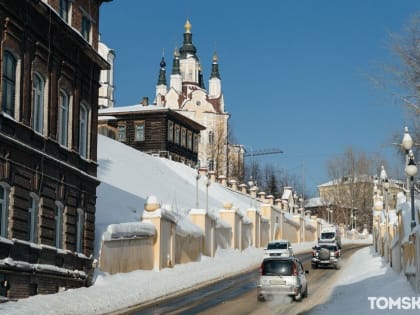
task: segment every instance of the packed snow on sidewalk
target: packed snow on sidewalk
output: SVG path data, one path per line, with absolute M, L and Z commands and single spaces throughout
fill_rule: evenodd
M 351 256 L 347 265 L 342 270 L 340 277 L 336 283 L 331 295 L 327 301 L 308 312 L 304 315 L 315 315 L 338 314 L 342 315 L 384 314 L 420 314 L 420 295 L 415 292 L 403 274 L 397 274 L 381 256 L 374 252 L 373 247 L 366 247 L 359 250 Z

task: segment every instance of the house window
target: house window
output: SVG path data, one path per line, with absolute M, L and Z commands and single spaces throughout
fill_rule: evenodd
M 36 72 L 33 77 L 32 96 L 32 104 L 33 108 L 32 119 L 32 128 L 37 132 L 43 134 L 44 105 L 44 96 L 45 82 L 41 76 Z
M 69 16 L 70 12 L 70 8 L 71 0 L 60 0 L 59 5 L 59 13 L 61 18 L 68 23 L 70 22 Z
M 76 252 L 80 252 L 79 253 L 83 251 L 83 246 L 84 226 L 85 220 L 84 215 L 84 211 L 78 207 L 77 212 L 76 231 Z
M 82 18 L 82 35 L 85 40 L 90 43 L 91 37 L 91 28 L 92 26 L 91 21 L 88 17 L 84 16 Z
M 0 183 L 0 236 L 4 237 L 8 237 L 7 229 L 8 231 L 8 218 L 9 198 L 9 186 L 3 183 Z
M 16 81 L 16 71 L 17 61 L 14 57 L 10 52 L 5 51 L 4 54 L 3 66 L 2 81 L 2 111 L 8 114 L 13 117 L 15 113 L 15 103 Z
M 192 150 L 192 133 L 193 132 L 189 131 L 187 133 L 187 148 L 190 150 Z
M 172 121 L 168 121 L 168 138 L 167 136 L 168 141 L 172 142 L 173 140 L 173 123 Z
M 87 158 L 88 156 L 88 141 L 89 119 L 89 109 L 87 105 L 82 103 L 81 103 L 80 107 L 80 111 L 79 132 L 79 153 L 82 157 Z
M 193 152 L 196 153 L 198 152 L 198 145 L 199 139 L 199 135 L 195 134 L 194 133 L 193 140 Z
M 61 90 L 59 94 L 59 105 L 58 126 L 58 140 L 60 145 L 67 147 L 68 145 L 68 133 L 69 121 L 68 123 L 69 117 L 69 97 L 67 93 Z
M 181 146 L 186 147 L 186 130 L 187 129 L 183 128 L 181 130 Z
M 64 232 L 63 225 L 64 207 L 62 203 L 57 201 L 55 205 L 55 247 L 59 248 L 63 248 L 63 236 Z
M 144 122 L 139 122 L 135 124 L 135 141 L 144 141 L 145 139 L 145 126 Z
M 214 143 L 214 133 L 213 131 L 209 131 L 208 135 L 209 139 L 208 137 L 208 143 L 211 145 L 215 144 Z
M 179 125 L 175 125 L 175 129 L 174 142 L 177 144 L 179 144 L 180 136 L 180 127 Z
M 118 125 L 118 141 L 126 141 L 126 126 L 122 124 Z
M 29 241 L 34 243 L 38 243 L 38 227 L 39 205 L 39 197 L 35 194 L 34 193 L 30 193 L 30 208 L 28 209 L 29 227 Z

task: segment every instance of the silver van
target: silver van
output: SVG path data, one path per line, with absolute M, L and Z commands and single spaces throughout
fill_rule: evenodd
M 308 295 L 308 287 L 306 275 L 309 272 L 304 270 L 303 266 L 299 259 L 294 256 L 284 257 L 268 257 L 264 259 L 260 267 L 260 275 L 257 287 L 257 299 L 260 301 L 264 301 L 272 298 L 275 296 L 289 296 L 296 300 L 300 300 Z

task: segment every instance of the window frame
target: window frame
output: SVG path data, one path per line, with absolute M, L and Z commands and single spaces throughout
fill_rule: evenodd
M 36 243 L 38 243 L 38 237 L 39 237 L 38 233 L 39 213 L 40 203 L 40 199 L 38 195 L 32 192 L 30 194 L 30 205 L 28 209 L 29 227 L 29 242 Z
M 168 121 L 168 130 L 167 139 L 169 142 L 173 142 L 174 138 L 174 123 L 172 121 Z
M 137 142 L 144 142 L 145 140 L 145 121 L 136 121 L 134 125 L 134 140 Z M 138 135 L 139 130 L 138 128 L 141 128 L 140 131 L 143 131 L 139 134 Z
M 80 102 L 79 117 L 79 155 L 84 158 L 87 159 L 89 158 L 89 139 L 90 117 L 90 108 L 88 104 L 84 102 Z
M 45 94 L 45 90 L 46 82 L 39 72 L 33 72 L 32 89 L 32 127 L 34 131 L 40 134 L 43 134 L 44 128 L 44 122 L 45 100 L 44 96 Z
M 199 136 L 199 134 L 194 134 L 193 137 L 193 152 L 196 153 L 198 152 Z
M 192 132 L 191 130 L 187 130 L 187 149 L 192 150 L 192 145 L 193 147 L 192 143 L 193 139 L 192 138 Z
M 117 133 L 118 141 L 122 142 L 126 142 L 127 140 L 127 127 L 125 123 L 118 123 L 117 128 Z
M 92 20 L 87 15 L 83 15 L 82 17 L 81 24 L 81 34 L 84 39 L 88 42 L 91 43 L 92 35 Z
M 185 127 L 181 127 L 181 145 L 182 147 L 186 147 L 186 129 Z
M 177 124 L 175 124 L 174 142 L 177 144 L 180 144 L 180 126 Z
M 3 192 L 0 196 L 0 236 L 3 237 L 7 238 L 8 236 L 9 215 L 10 197 L 10 186 L 7 184 L 2 182 L 1 181 L 0 186 L 3 191 Z
M 85 217 L 85 213 L 83 209 L 77 207 L 77 211 L 76 216 L 77 214 L 76 223 L 76 252 L 81 253 L 82 253 L 83 249 L 83 239 L 84 233 Z
M 63 249 L 64 247 L 64 236 L 64 205 L 60 201 L 56 201 L 55 204 L 55 210 L 54 208 L 55 213 L 54 217 L 55 221 L 55 247 L 58 248 Z
M 69 24 L 71 24 L 71 14 L 72 4 L 72 0 L 59 0 L 59 14 L 62 19 Z
M 5 49 L 3 57 L 2 85 L 2 104 L 1 110 L 7 114 L 14 118 L 15 116 L 16 105 L 17 83 L 17 77 L 18 59 L 9 51 Z
M 68 93 L 64 90 L 60 89 L 59 93 L 58 112 L 58 122 L 57 126 L 58 132 L 57 140 L 61 146 L 68 147 L 69 143 L 68 134 L 69 136 L 69 131 L 70 105 L 70 97 Z M 65 120 L 63 120 L 63 111 L 65 114 Z M 65 99 L 65 102 L 61 101 Z
M 214 145 L 215 137 L 214 133 L 211 129 L 208 133 L 208 144 L 210 145 Z

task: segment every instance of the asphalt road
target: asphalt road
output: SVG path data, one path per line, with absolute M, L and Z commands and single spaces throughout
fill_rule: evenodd
M 326 300 L 334 286 L 334 284 L 346 263 L 348 259 L 356 250 L 365 245 L 348 245 L 343 246 L 341 259 L 342 269 L 338 270 L 330 268 L 325 268 L 311 269 L 310 263 L 311 257 L 311 253 L 305 253 L 297 255 L 303 264 L 305 269 L 309 270 L 309 274 L 307 274 L 309 296 L 298 303 L 287 297 L 274 299 L 270 301 L 264 302 L 257 301 L 256 287 L 258 276 L 258 270 L 252 270 L 246 273 L 240 274 L 222 281 L 201 287 L 193 288 L 176 296 L 166 299 L 162 299 L 149 303 L 136 306 L 123 312 L 117 312 L 112 314 L 160 315 L 161 314 L 169 315 L 192 314 L 209 315 L 220 314 L 237 315 L 250 314 L 257 315 L 305 314 L 312 308 Z

